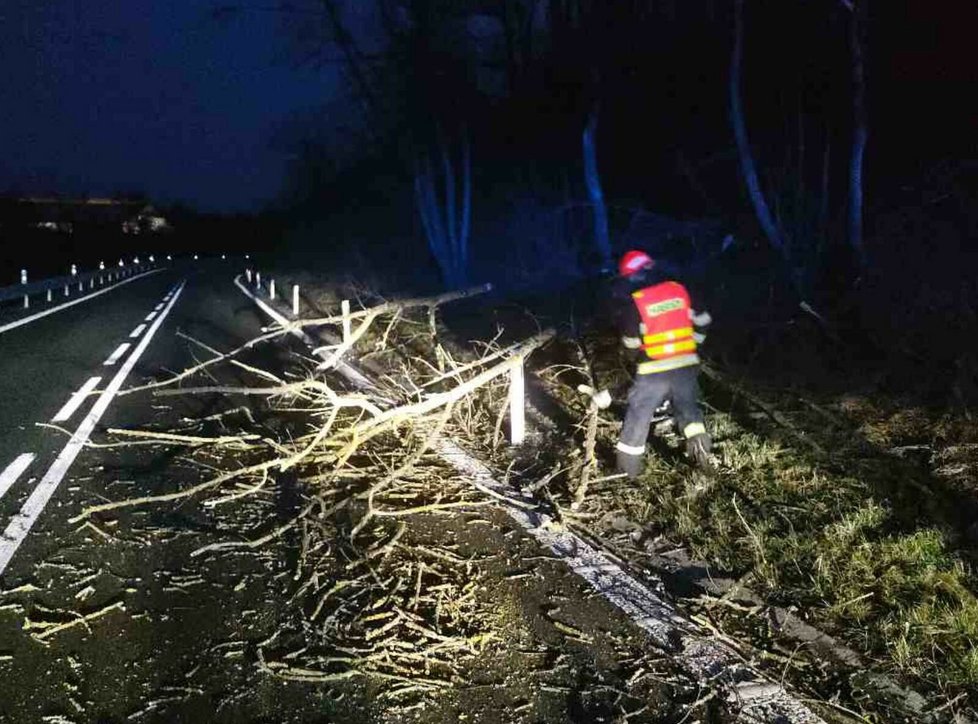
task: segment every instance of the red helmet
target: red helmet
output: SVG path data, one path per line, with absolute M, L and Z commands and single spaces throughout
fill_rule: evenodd
M 636 273 L 641 270 L 651 268 L 655 262 L 647 253 L 637 250 L 630 250 L 623 255 L 619 262 L 619 274 L 623 277 L 628 277 Z

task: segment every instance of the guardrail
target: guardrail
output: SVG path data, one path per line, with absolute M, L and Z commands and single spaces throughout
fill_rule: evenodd
M 114 282 L 155 267 L 155 258 L 150 254 L 143 263 L 137 256 L 127 265 L 120 259 L 117 265 L 108 268 L 101 262 L 98 269 L 89 271 L 79 271 L 76 265 L 71 265 L 69 274 L 31 282 L 26 269 L 22 269 L 20 275 L 20 283 L 0 288 L 0 302 L 18 299 L 23 299 L 23 308 L 30 308 L 31 298 L 42 295 L 47 302 L 52 302 L 56 296 L 66 297 Z

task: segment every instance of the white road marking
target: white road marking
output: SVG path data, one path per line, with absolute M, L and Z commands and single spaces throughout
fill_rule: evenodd
M 157 305 L 154 309 L 154 311 L 159 311 L 164 305 L 164 303 L 162 301 L 161 303 Z
M 105 366 L 109 366 L 114 365 L 129 348 L 131 345 L 127 342 L 119 345 L 119 347 L 107 358 L 103 364 Z
M 91 392 L 96 388 L 102 377 L 92 377 L 77 391 L 73 394 L 65 404 L 55 415 L 52 419 L 52 422 L 63 422 L 68 420 L 83 403 Z
M 154 310 L 155 311 L 150 312 L 144 320 L 144 321 L 148 322 L 153 320 L 157 314 L 158 313 Z
M 0 474 L 0 498 L 2 498 L 14 484 L 20 476 L 29 466 L 35 457 L 35 453 L 23 453 L 13 460 Z
M 146 324 L 141 324 L 133 330 L 129 336 L 132 338 L 137 338 L 146 328 Z
M 90 435 L 155 334 L 178 299 L 185 282 L 181 282 L 167 307 L 153 323 L 149 330 L 123 364 L 48 470 L 39 482 L 20 510 L 12 519 L 0 536 L 0 576 L 4 572 L 10 561 L 53 495 L 72 464 L 85 445 Z
M 89 300 L 106 293 L 118 287 L 133 281 L 142 277 L 162 271 L 162 269 L 155 269 L 126 279 L 115 284 L 79 298 L 72 300 L 21 319 L 0 326 L 0 334 L 21 326 L 27 324 L 54 313 Z

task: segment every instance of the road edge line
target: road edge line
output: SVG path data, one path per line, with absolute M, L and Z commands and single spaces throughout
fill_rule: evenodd
M 153 274 L 163 271 L 163 269 L 154 269 L 123 280 L 115 284 L 79 298 L 61 304 L 57 306 L 31 315 L 0 326 L 0 334 L 28 324 L 47 316 L 92 299 L 115 289 L 121 286 L 147 276 Z
M 166 306 L 136 347 L 132 351 L 96 402 L 18 512 L 12 517 L 0 536 L 0 576 L 2 576 L 17 550 L 23 542 L 86 443 L 96 424 L 108 408 L 115 396 L 180 296 L 186 282 L 182 281 Z

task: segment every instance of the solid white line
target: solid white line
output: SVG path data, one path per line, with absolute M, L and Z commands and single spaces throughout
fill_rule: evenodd
M 107 358 L 103 364 L 105 366 L 110 366 L 116 363 L 131 345 L 127 342 L 119 345 L 119 347 Z
M 83 403 L 91 392 L 96 388 L 102 377 L 92 377 L 77 391 L 70 398 L 51 420 L 53 422 L 63 422 L 68 420 Z
M 157 313 L 156 311 L 151 311 L 147 316 L 144 320 L 144 321 L 148 322 L 153 320 L 155 317 Z
M 0 326 L 0 334 L 37 320 L 41 318 L 75 305 L 89 300 L 142 277 L 162 271 L 162 269 L 155 269 L 126 279 L 115 284 L 97 291 L 24 318 L 9 323 L 5 325 Z
M 35 458 L 35 453 L 23 453 L 13 460 L 0 474 L 0 499 L 10 489 L 20 476 L 28 467 Z
M 4 572 L 13 556 L 26 537 L 77 456 L 86 444 L 91 433 L 143 353 L 154 335 L 176 302 L 184 285 L 182 281 L 168 306 L 154 322 L 147 333 L 129 356 L 88 413 L 64 448 L 39 482 L 18 513 L 14 517 L 0 536 L 0 576 Z
M 141 324 L 130 333 L 130 338 L 137 338 L 146 328 L 146 324 Z

